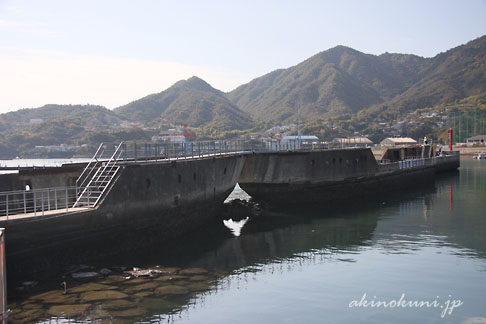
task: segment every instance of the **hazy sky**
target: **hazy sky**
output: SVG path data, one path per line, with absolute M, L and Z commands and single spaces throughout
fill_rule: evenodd
M 222 91 L 228 91 L 255 78 L 279 68 L 288 68 L 317 53 L 338 45 L 345 45 L 366 53 L 379 54 L 386 52 L 410 53 L 430 57 L 486 34 L 486 0 L 450 1 L 390 1 L 285 1 L 247 0 L 237 1 L 185 0 L 163 1 L 84 0 L 80 1 L 54 0 L 31 1 L 15 0 L 0 0 L 0 113 L 30 107 L 38 107 L 48 103 L 69 104 L 98 104 L 113 108 L 152 93 L 163 91 L 177 81 L 196 75 Z

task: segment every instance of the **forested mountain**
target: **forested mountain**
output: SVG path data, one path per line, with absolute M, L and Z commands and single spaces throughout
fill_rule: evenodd
M 226 95 L 243 110 L 249 113 L 258 120 L 281 122 L 295 120 L 299 106 L 301 106 L 303 119 L 308 120 L 315 118 L 333 117 L 346 113 L 355 113 L 369 108 L 373 111 L 393 110 L 404 111 L 441 104 L 471 96 L 480 94 L 486 91 L 486 35 L 467 44 L 455 48 L 431 58 L 424 58 L 413 55 L 387 53 L 377 56 L 363 53 L 341 45 L 320 53 L 291 68 L 274 71 L 237 88 Z
M 420 108 L 446 104 L 468 97 L 481 95 L 486 93 L 486 35 L 463 45 L 440 54 L 429 60 L 426 69 L 420 73 L 420 78 L 404 91 L 389 101 L 377 107 L 373 107 L 370 111 L 394 113 L 397 115 L 404 112 Z
M 128 121 L 113 111 L 101 106 L 87 105 L 46 105 L 40 108 L 30 109 L 24 109 L 0 115 L 0 158 L 13 157 L 17 155 L 27 154 L 31 155 L 36 146 L 48 146 L 65 144 L 76 145 L 86 144 L 95 146 L 102 142 L 118 141 L 122 139 L 142 139 L 146 140 L 151 137 L 140 129 L 123 129 L 120 125 Z
M 486 103 L 486 35 L 430 58 L 407 54 L 369 55 L 341 45 L 317 54 L 292 67 L 271 72 L 237 88 L 229 93 L 223 93 L 197 77 L 180 81 L 162 92 L 150 95 L 113 110 L 101 106 L 87 105 L 47 105 L 34 109 L 24 109 L 0 115 L 0 156 L 12 156 L 24 152 L 30 152 L 37 146 L 67 144 L 77 145 L 124 140 L 150 140 L 150 136 L 157 133 L 160 127 L 186 124 L 194 128 L 199 139 L 226 137 L 234 137 L 251 132 L 262 132 L 271 126 L 296 122 L 299 107 L 305 131 L 315 133 L 325 139 L 358 133 L 370 135 L 376 140 L 388 134 L 384 129 L 385 124 L 395 134 L 401 132 L 410 136 L 437 135 L 446 127 L 443 120 L 437 124 L 412 121 L 409 113 L 413 111 L 428 114 L 420 108 L 444 107 L 456 103 L 459 108 L 466 106 L 483 111 Z
M 139 121 L 151 124 L 161 123 L 163 119 L 170 120 L 171 123 L 178 124 L 186 124 L 194 127 L 209 126 L 223 130 L 246 129 L 252 127 L 253 122 L 251 118 L 248 114 L 243 112 L 226 97 L 224 93 L 211 87 L 208 83 L 197 77 L 192 78 L 178 82 L 168 89 L 159 93 L 150 95 L 115 109 L 114 111 L 121 116 L 133 121 Z

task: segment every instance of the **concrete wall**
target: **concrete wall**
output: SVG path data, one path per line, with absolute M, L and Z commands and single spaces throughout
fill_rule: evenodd
M 391 190 L 399 190 L 404 187 L 416 185 L 420 183 L 433 183 L 433 173 L 457 168 L 459 164 L 459 156 L 427 159 L 418 159 L 412 163 L 408 163 L 406 167 L 401 168 L 397 162 L 388 164 L 378 165 L 370 149 L 343 149 L 293 153 L 270 153 L 248 156 L 239 181 L 241 187 L 256 200 L 276 206 L 298 205 L 308 203 L 321 203 L 327 200 L 355 198 L 368 196 L 372 194 L 381 194 Z M 397 153 L 397 158 L 420 156 L 422 151 L 421 146 L 409 148 L 399 148 L 389 151 Z
M 0 175 L 0 191 L 12 191 L 25 190 L 25 186 L 29 185 L 31 189 L 35 189 L 59 187 L 74 186 L 77 179 L 84 167 L 84 165 L 75 165 L 73 166 L 67 165 L 62 167 L 39 168 L 33 169 L 24 169 L 15 174 L 6 174 Z
M 1 225 L 7 228 L 9 235 L 9 247 L 7 253 L 11 256 L 21 256 L 35 249 L 47 249 L 51 246 L 72 240 L 87 239 L 92 236 L 114 235 L 128 231 L 141 231 L 160 235 L 168 239 L 172 239 L 205 223 L 210 219 L 217 217 L 217 211 L 222 205 L 224 200 L 234 188 L 244 163 L 245 156 L 228 156 L 223 157 L 172 162 L 142 163 L 123 166 L 112 186 L 106 194 L 98 208 L 84 212 L 35 217 L 22 221 L 4 221 Z
M 21 182 L 18 174 L 1 174 L 0 177 L 0 192 L 7 191 L 12 191 L 24 189 L 25 185 L 24 184 L 24 188 L 22 188 L 22 184 Z
M 32 189 L 48 188 L 59 187 L 74 186 L 77 179 L 85 166 L 65 166 L 58 168 L 50 168 L 30 170 L 23 170 L 19 172 L 19 179 L 23 186 L 22 190 L 25 188 L 25 184 L 29 184 Z
M 256 154 L 248 156 L 238 182 L 243 185 L 247 183 L 290 184 L 309 184 L 327 182 L 341 181 L 347 178 L 352 177 L 369 176 L 375 174 L 378 166 L 370 148 L 361 148 L 359 149 L 346 149 L 300 152 L 281 152 Z
M 381 160 L 388 160 L 391 162 L 395 162 L 403 160 L 414 157 L 429 157 L 431 153 L 430 150 L 431 149 L 430 145 L 427 146 L 426 155 L 427 156 L 423 156 L 424 146 L 420 145 L 412 145 L 404 147 L 399 147 L 387 148 L 380 159 Z
M 203 159 L 199 160 L 186 160 L 167 162 L 148 163 L 128 165 L 122 168 L 120 175 L 101 204 L 100 211 L 112 213 L 116 211 L 138 211 L 151 208 L 159 210 L 163 209 L 184 208 L 188 205 L 195 205 L 205 202 L 225 199 L 235 186 L 244 163 L 245 156 L 228 156 Z

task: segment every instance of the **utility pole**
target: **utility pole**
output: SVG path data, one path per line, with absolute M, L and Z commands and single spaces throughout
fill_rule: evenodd
M 302 138 L 300 125 L 301 121 L 301 104 L 299 100 L 298 109 L 298 126 L 297 124 L 298 130 L 298 137 L 299 149 L 302 147 L 302 143 L 301 136 Z

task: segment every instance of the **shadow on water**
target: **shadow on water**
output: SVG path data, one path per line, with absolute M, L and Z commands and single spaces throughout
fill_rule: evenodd
M 232 216 L 223 210 L 220 216 L 215 215 L 215 220 L 174 240 L 166 240 L 157 228 L 150 228 L 143 231 L 128 230 L 91 237 L 77 239 L 69 242 L 61 242 L 54 248 L 36 251 L 30 255 L 23 255 L 19 258 L 11 257 L 8 261 L 9 285 L 16 287 L 22 282 L 31 280 L 48 281 L 50 277 L 61 278 L 67 265 L 88 264 L 98 268 L 112 266 L 137 267 L 141 265 L 171 265 L 188 266 L 204 262 L 200 260 L 209 252 L 215 251 L 226 243 L 234 241 L 234 237 L 222 223 L 221 217 L 227 218 Z M 252 216 L 242 229 L 239 241 L 258 240 L 253 237 L 263 234 L 267 236 L 285 236 L 286 243 L 281 246 L 294 246 L 294 240 L 302 236 L 303 232 L 310 230 L 313 235 L 309 237 L 309 241 L 295 244 L 296 248 L 276 255 L 272 252 L 259 248 L 253 248 L 260 257 L 244 257 L 252 262 L 261 262 L 264 258 L 279 257 L 287 257 L 307 249 L 322 248 L 328 244 L 338 246 L 358 244 L 370 238 L 378 220 L 373 211 L 384 205 L 391 206 L 435 191 L 434 182 L 418 188 L 388 193 L 383 195 L 357 199 L 329 201 L 322 205 L 289 207 L 285 212 L 278 209 L 266 209 L 253 216 L 252 205 L 243 206 Z M 459 178 L 453 173 L 442 177 L 447 181 Z M 235 267 L 249 265 L 245 264 L 232 265 L 226 264 L 224 270 L 231 270 Z M 323 229 L 318 235 L 312 232 L 314 226 Z M 321 244 L 316 243 L 315 237 L 320 237 Z M 221 268 L 217 263 L 213 267 Z
M 446 185 L 459 183 L 458 173 L 448 173 L 438 178 L 435 184 L 431 183 L 415 188 L 362 199 L 353 199 L 327 202 L 321 206 L 296 206 L 283 211 L 265 209 L 257 216 L 251 217 L 242 229 L 240 236 L 235 238 L 223 224 L 221 218 L 215 215 L 215 221 L 175 240 L 168 241 L 161 237 L 156 228 L 142 232 L 128 231 L 97 238 L 83 239 L 67 244 L 62 243 L 54 250 L 37 252 L 30 256 L 15 260 L 9 260 L 9 293 L 13 299 L 15 308 L 25 313 L 25 304 L 39 310 L 37 320 L 51 316 L 56 317 L 56 304 L 82 304 L 81 311 L 71 313 L 74 318 L 81 314 L 80 322 L 85 322 L 88 313 L 94 319 L 101 310 L 121 319 L 120 309 L 130 309 L 127 316 L 132 320 L 150 319 L 158 314 L 172 314 L 193 303 L 195 298 L 216 289 L 220 280 L 243 269 L 284 259 L 301 258 L 303 254 L 319 251 L 355 251 L 359 253 L 360 247 L 370 245 L 381 215 L 376 211 L 383 206 L 394 207 L 420 197 L 430 197 Z M 68 270 L 89 271 L 100 273 L 100 269 L 107 268 L 111 272 L 83 281 L 73 279 Z M 149 277 L 125 279 L 127 271 L 135 267 L 155 270 Z M 100 297 L 91 291 L 100 291 L 92 287 L 93 283 L 109 286 L 113 295 L 119 294 L 120 298 Z M 30 291 L 20 291 L 11 287 L 19 287 L 20 283 L 34 280 L 40 283 Z M 58 284 L 65 280 L 69 287 L 79 287 L 78 291 L 72 290 L 63 298 Z M 115 300 L 122 300 L 118 306 L 109 306 Z M 185 271 L 180 269 L 197 269 Z M 248 210 L 249 215 L 255 214 Z

